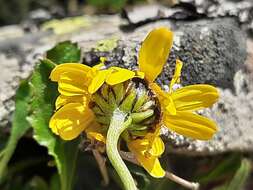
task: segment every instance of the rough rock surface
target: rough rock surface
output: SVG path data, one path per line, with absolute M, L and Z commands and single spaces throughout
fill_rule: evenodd
M 246 42 L 246 38 L 236 22 L 230 18 L 225 18 L 210 20 L 204 20 L 185 23 L 181 21 L 171 21 L 165 20 L 147 24 L 132 31 L 124 32 L 118 27 L 123 23 L 118 16 L 107 16 L 109 17 L 90 18 L 91 25 L 89 27 L 80 29 L 70 34 L 65 34 L 57 35 L 38 31 L 34 36 L 33 40 L 27 40 L 27 34 L 14 40 L 18 43 L 8 46 L 8 39 L 2 37 L 0 43 L 5 42 L 7 45 L 1 48 L 0 64 L 2 69 L 0 79 L 0 103 L 1 107 L 0 112 L 0 126 L 3 127 L 10 123 L 10 115 L 14 108 L 13 99 L 19 80 L 28 76 L 31 71 L 36 60 L 42 56 L 45 51 L 51 47 L 57 42 L 70 39 L 79 43 L 83 50 L 83 61 L 87 64 L 92 65 L 98 62 L 99 56 L 103 56 L 107 57 L 107 64 L 130 68 L 137 68 L 137 57 L 141 42 L 148 32 L 152 29 L 159 26 L 166 26 L 172 28 L 175 32 L 175 39 L 173 48 L 167 65 L 165 66 L 164 71 L 157 80 L 158 83 L 162 84 L 164 89 L 168 88 L 169 81 L 173 71 L 174 61 L 177 56 L 184 61 L 183 78 L 183 85 L 199 83 L 207 83 L 217 85 L 220 91 L 221 99 L 212 109 L 208 109 L 201 112 L 217 121 L 220 129 L 214 139 L 207 142 L 190 140 L 165 130 L 162 131 L 167 142 L 170 151 L 189 154 L 207 154 L 220 153 L 228 151 L 252 151 L 253 139 L 253 118 L 252 114 L 253 108 L 253 94 L 252 73 L 245 62 L 247 54 Z M 112 50 L 100 52 L 96 49 L 97 41 L 112 38 L 119 39 L 117 46 L 112 48 Z

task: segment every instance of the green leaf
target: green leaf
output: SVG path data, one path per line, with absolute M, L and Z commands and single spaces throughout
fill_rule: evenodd
M 148 172 L 145 172 L 143 168 L 137 165 L 132 164 L 128 164 L 128 167 L 131 173 L 134 174 L 134 179 L 138 181 L 138 188 L 143 189 L 143 190 L 148 188 L 148 187 L 151 183 L 152 180 L 150 178 L 147 173 Z
M 51 71 L 55 65 L 52 61 L 58 64 L 68 62 L 80 62 L 80 50 L 77 46 L 77 44 L 67 41 L 58 44 L 52 49 L 47 52 L 47 59 L 37 65 L 33 74 L 30 79 L 22 82 L 16 94 L 16 106 L 13 118 L 13 123 L 10 137 L 6 146 L 0 153 L 0 183 L 4 180 L 5 171 L 9 161 L 16 147 L 18 141 L 32 125 L 34 132 L 34 137 L 40 145 L 46 146 L 50 155 L 52 155 L 55 159 L 60 176 L 62 189 L 71 189 L 75 166 L 76 157 L 78 152 L 77 148 L 78 140 L 70 142 L 65 142 L 54 136 L 48 126 L 49 119 L 53 113 L 55 100 L 58 95 L 56 84 L 49 80 L 49 76 Z
M 200 182 L 201 184 L 202 185 L 207 184 L 210 182 L 221 179 L 222 178 L 226 178 L 226 176 L 232 175 L 237 169 L 240 165 L 241 159 L 241 155 L 236 153 L 232 154 L 230 154 L 230 155 L 226 157 L 219 163 L 217 165 L 214 169 L 206 174 L 202 174 L 201 177 L 196 178 L 195 180 Z
M 119 9 L 123 8 L 127 1 L 125 0 L 102 0 L 104 1 L 98 0 L 88 0 L 87 3 L 93 6 L 105 9 L 111 8 L 117 10 L 121 10 Z
M 45 180 L 42 178 L 38 176 L 36 176 L 32 178 L 31 181 L 26 185 L 30 188 L 27 189 L 36 190 L 47 190 L 49 189 L 47 184 Z
M 54 157 L 58 171 L 60 175 L 61 187 L 62 190 L 71 190 L 72 184 L 78 150 L 78 146 L 79 140 L 77 139 L 73 141 L 64 141 L 59 138 L 52 133 L 48 126 L 50 118 L 54 111 L 54 103 L 58 95 L 56 83 L 50 82 L 49 77 L 50 73 L 54 66 L 54 64 L 47 60 L 42 60 L 36 67 L 30 81 L 32 93 L 32 97 L 31 106 L 32 113 L 28 120 L 33 128 L 34 130 L 34 139 L 41 145 L 47 147 L 48 153 Z
M 251 164 L 249 160 L 245 159 L 243 159 L 240 166 L 236 172 L 234 176 L 230 182 L 226 184 L 216 188 L 213 190 L 236 190 L 243 189 L 244 185 L 245 186 L 247 178 L 248 178 L 251 171 Z
M 31 92 L 30 87 L 28 83 L 28 81 L 22 81 L 16 93 L 15 110 L 13 117 L 13 119 L 10 137 L 6 146 L 2 153 L 2 155 L 0 161 L 0 182 L 2 182 L 4 174 L 5 171 L 8 163 L 16 147 L 18 141 L 25 133 L 30 127 L 30 126 L 27 120 L 25 119 L 29 112 L 29 104 L 31 96 Z
M 152 189 L 159 190 L 178 189 L 179 189 L 178 186 L 174 186 L 178 184 L 176 184 L 170 180 L 166 178 L 154 178 L 147 173 L 142 167 L 128 162 L 126 160 L 125 164 L 126 163 L 129 170 L 133 176 L 137 183 L 137 185 L 138 189 L 145 190 L 154 190 Z M 122 186 L 121 183 L 120 179 L 114 169 L 110 169 L 112 170 L 109 170 L 111 175 L 116 183 L 121 187 Z
M 60 188 L 60 183 L 59 174 L 58 176 L 56 172 L 51 178 L 50 181 L 50 186 L 49 184 L 50 188 L 48 189 L 53 190 L 59 190 Z
M 55 63 L 57 64 L 66 63 L 76 63 L 80 62 L 81 53 L 80 49 L 77 44 L 78 43 L 73 43 L 69 41 L 65 41 L 58 44 L 53 48 L 51 50 L 47 51 L 47 59 L 49 59 Z

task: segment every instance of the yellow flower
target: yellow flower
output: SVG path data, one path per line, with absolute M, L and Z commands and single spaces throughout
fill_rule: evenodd
M 176 64 L 175 73 L 170 84 L 170 88 L 169 92 L 163 91 L 154 81 L 161 72 L 166 61 L 173 43 L 173 33 L 165 27 L 152 30 L 142 44 L 139 54 L 139 71 L 132 71 L 117 67 L 105 68 L 103 63 L 93 67 L 75 63 L 68 63 L 59 65 L 54 68 L 50 76 L 52 81 L 58 82 L 58 90 L 60 94 L 56 101 L 56 112 L 52 117 L 49 124 L 50 127 L 55 134 L 66 140 L 70 140 L 76 137 L 85 130 L 87 137 L 101 142 L 106 143 L 106 128 L 97 122 L 101 110 L 98 108 L 91 109 L 89 106 L 93 99 L 98 99 L 100 105 L 107 105 L 106 110 L 107 111 L 114 107 L 113 101 L 122 102 L 118 95 L 122 93 L 123 85 L 119 85 L 135 77 L 143 79 L 156 96 L 161 106 L 161 121 L 150 128 L 144 128 L 142 133 L 130 133 L 125 139 L 129 149 L 136 157 L 139 163 L 154 177 L 163 177 L 165 173 L 160 164 L 158 159 L 164 151 L 164 145 L 160 137 L 160 128 L 163 124 L 171 130 L 188 137 L 203 140 L 209 140 L 217 130 L 217 128 L 214 122 L 202 116 L 193 113 L 193 111 L 209 107 L 218 100 L 218 94 L 217 89 L 209 85 L 202 84 L 186 86 L 173 91 L 173 85 L 180 82 L 180 77 L 182 65 L 181 61 L 177 60 Z M 110 103 L 106 104 L 104 99 L 97 97 L 96 92 L 101 88 L 104 83 L 120 93 L 115 95 L 116 100 L 113 100 L 113 96 L 105 93 Z M 129 95 L 127 100 L 123 101 L 125 111 L 130 111 L 128 101 L 134 103 L 135 93 Z M 107 118 L 103 118 L 102 125 L 107 125 Z M 148 110 L 151 116 L 154 112 L 153 110 Z M 144 103 L 141 101 L 135 101 L 139 104 Z M 132 105 L 134 111 L 136 106 Z

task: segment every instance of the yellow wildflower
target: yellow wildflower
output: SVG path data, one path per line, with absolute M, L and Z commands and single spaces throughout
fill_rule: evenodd
M 180 77 L 182 65 L 181 61 L 177 60 L 176 64 L 175 73 L 170 84 L 170 88 L 169 92 L 163 91 L 154 81 L 161 72 L 166 61 L 173 43 L 173 33 L 165 27 L 152 30 L 142 44 L 139 54 L 139 71 L 134 72 L 129 70 L 117 67 L 106 68 L 102 63 L 92 68 L 82 64 L 72 63 L 68 63 L 56 66 L 53 70 L 50 77 L 52 81 L 58 82 L 58 89 L 61 95 L 57 98 L 56 105 L 57 110 L 50 120 L 50 127 L 55 134 L 66 140 L 70 140 L 77 137 L 81 132 L 86 131 L 88 137 L 106 143 L 106 130 L 110 122 L 110 118 L 114 108 L 118 108 L 131 117 L 129 129 L 125 130 L 126 134 L 122 136 L 126 142 L 130 151 L 135 155 L 139 163 L 154 177 L 163 177 L 165 173 L 160 164 L 158 159 L 164 151 L 164 144 L 160 137 L 160 128 L 163 124 L 171 130 L 188 137 L 203 140 L 209 140 L 217 130 L 217 128 L 214 122 L 202 116 L 193 113 L 193 111 L 208 107 L 217 101 L 218 95 L 217 89 L 209 85 L 200 84 L 187 86 L 173 91 L 173 85 L 180 82 Z M 149 93 L 140 90 L 143 83 L 153 92 Z M 140 84 L 131 83 L 135 78 L 141 78 Z M 162 113 L 152 110 L 161 104 L 159 109 Z M 155 97 L 147 97 L 155 93 Z M 154 105 L 157 98 L 159 103 Z M 89 106 L 95 102 L 95 106 Z

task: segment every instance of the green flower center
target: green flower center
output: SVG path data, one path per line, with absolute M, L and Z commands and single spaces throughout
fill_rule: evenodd
M 105 84 L 92 96 L 92 100 L 90 104 L 90 108 L 92 109 L 96 116 L 96 121 L 103 125 L 109 126 L 114 110 L 118 108 L 119 109 L 130 117 L 132 118 L 132 123 L 127 129 L 130 134 L 136 136 L 142 136 L 146 134 L 150 130 L 159 122 L 160 116 L 160 106 L 158 100 L 155 96 L 153 92 L 148 88 L 146 81 L 138 78 L 135 78 L 128 81 L 112 86 Z

